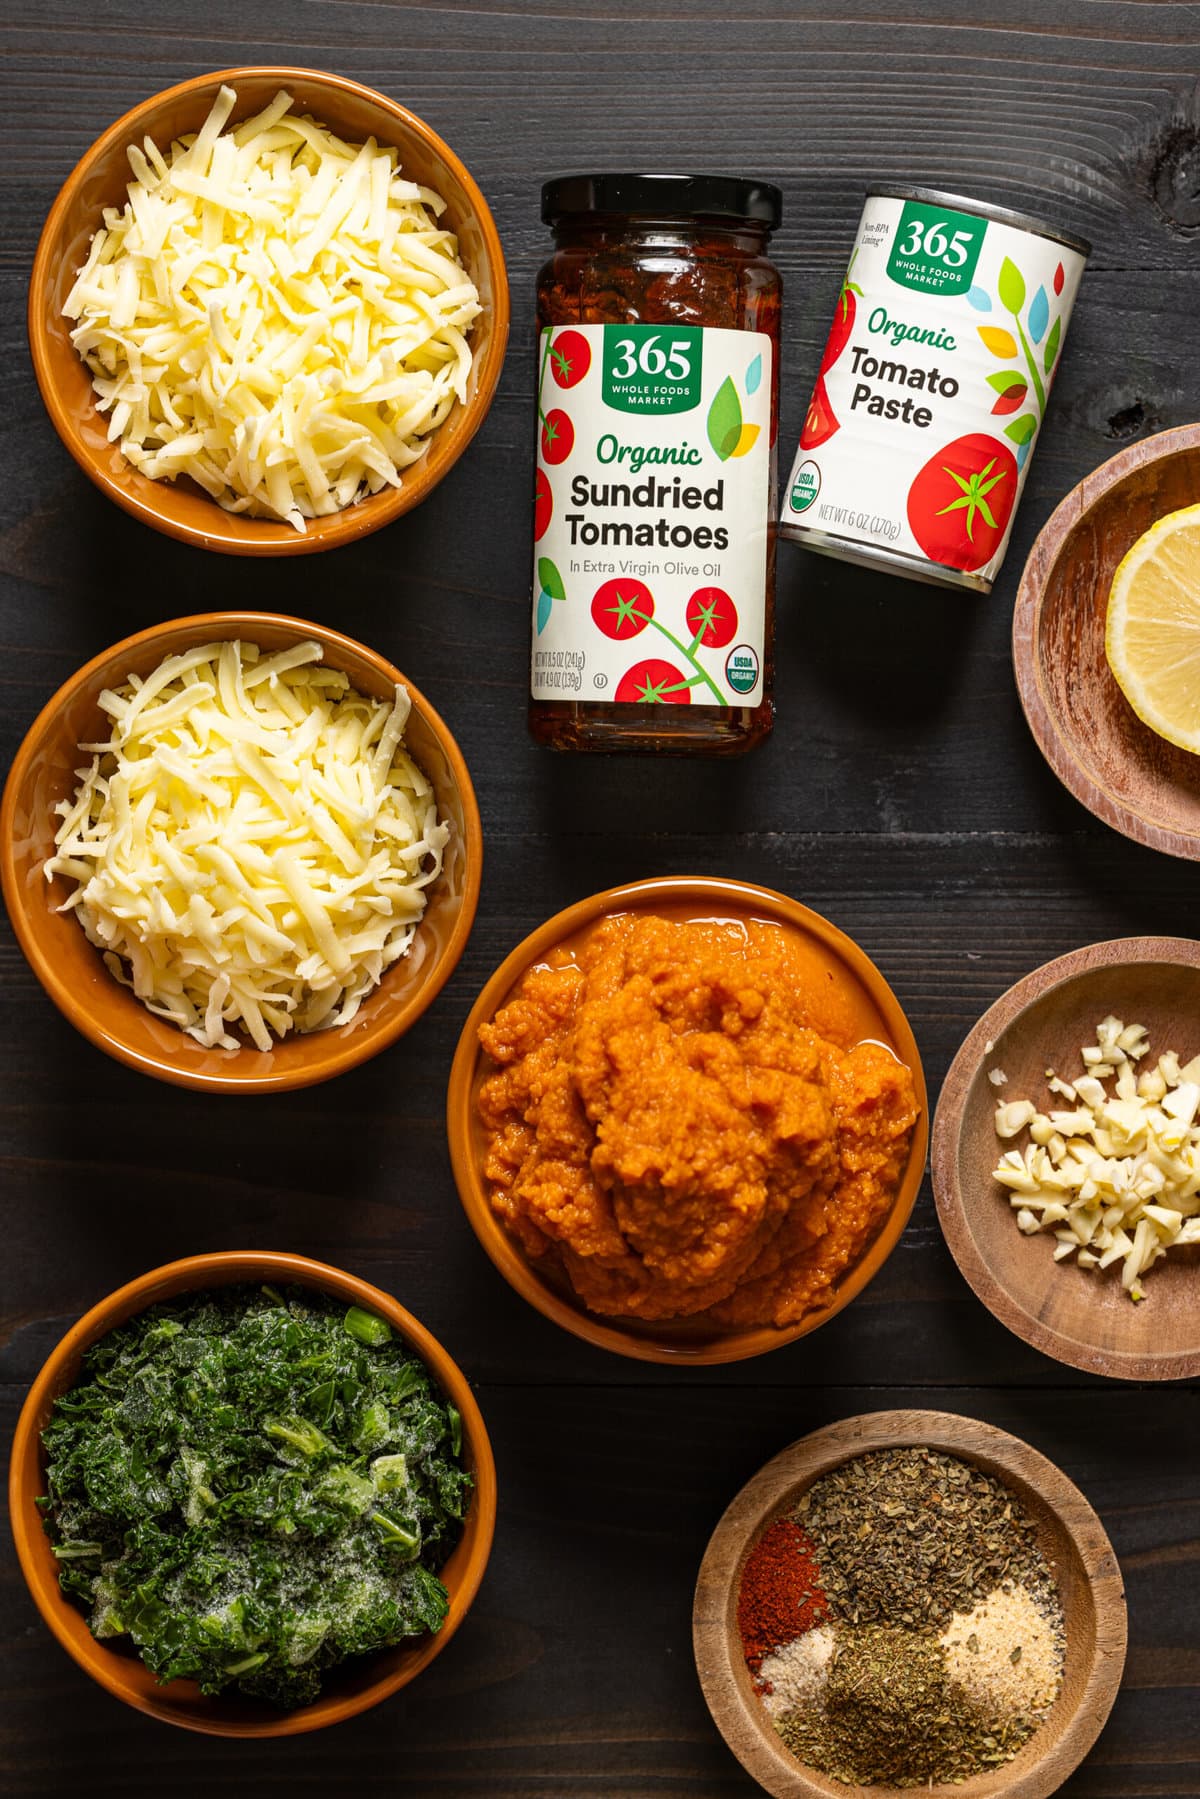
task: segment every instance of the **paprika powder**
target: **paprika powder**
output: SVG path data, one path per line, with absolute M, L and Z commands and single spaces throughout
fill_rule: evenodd
M 819 1568 L 812 1540 L 792 1519 L 784 1516 L 767 1528 L 752 1551 L 743 1570 L 738 1594 L 737 1621 L 746 1662 L 752 1674 L 756 1674 L 767 1655 L 826 1621 L 830 1609 L 821 1585 Z

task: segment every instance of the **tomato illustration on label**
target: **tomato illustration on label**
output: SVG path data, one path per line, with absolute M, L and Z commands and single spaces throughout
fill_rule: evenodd
M 554 380 L 559 387 L 566 390 L 573 388 L 587 375 L 591 362 L 591 351 L 587 339 L 580 332 L 568 329 L 560 332 L 553 339 L 550 350 L 550 368 Z
M 548 529 L 553 515 L 553 496 L 549 480 L 542 468 L 537 469 L 535 483 L 535 512 L 534 535 L 535 541 L 540 540 Z
M 958 438 L 928 460 L 912 482 L 907 499 L 908 523 L 921 549 L 933 562 L 967 572 L 980 568 L 993 557 L 1005 535 L 1018 493 L 1017 461 L 1005 445 L 987 434 L 977 433 Z
M 568 414 L 560 408 L 554 408 L 544 416 L 541 434 L 541 447 L 543 460 L 552 467 L 567 461 L 574 446 L 574 428 Z
M 696 590 L 689 599 L 686 610 L 686 622 L 697 643 L 710 648 L 724 647 L 732 641 L 738 627 L 738 612 L 730 595 L 718 586 L 707 586 Z
M 615 700 L 624 703 L 661 703 L 690 704 L 691 692 L 683 674 L 673 663 L 660 659 L 647 659 L 637 663 L 624 674 L 616 688 Z
M 852 332 L 856 315 L 856 296 L 862 297 L 862 289 L 850 279 L 857 256 L 857 250 L 850 263 L 839 296 L 830 330 L 819 368 L 821 377 L 836 364 L 845 349 Z
M 819 376 L 805 419 L 800 438 L 800 448 L 810 449 L 825 443 L 839 428 L 839 422 L 834 414 L 830 403 L 823 376 Z
M 653 619 L 654 601 L 650 589 L 641 581 L 634 579 L 613 579 L 603 584 L 596 592 L 591 603 L 592 618 L 599 630 L 609 639 L 621 641 L 637 636 Z

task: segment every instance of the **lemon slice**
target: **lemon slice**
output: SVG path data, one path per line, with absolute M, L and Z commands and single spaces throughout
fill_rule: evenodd
M 1132 547 L 1114 573 L 1108 605 L 1105 648 L 1112 673 L 1139 718 L 1162 738 L 1186 750 L 1200 754 L 1200 504 L 1162 516 Z

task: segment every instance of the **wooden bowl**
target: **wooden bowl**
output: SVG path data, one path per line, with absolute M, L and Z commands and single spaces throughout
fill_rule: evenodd
M 129 1066 L 178 1086 L 227 1093 L 280 1091 L 317 1084 L 364 1062 L 404 1035 L 432 1002 L 457 964 L 473 923 L 481 879 L 482 839 L 477 804 L 466 764 L 447 725 L 412 683 L 376 652 L 324 626 L 274 613 L 222 612 L 166 621 L 114 645 L 84 666 L 47 703 L 19 747 L 0 804 L 0 884 L 16 936 L 41 984 L 71 1023 L 99 1048 Z M 323 644 L 326 664 L 348 673 L 356 690 L 385 699 L 403 682 L 413 702 L 405 736 L 412 755 L 434 786 L 440 815 L 453 825 L 442 872 L 428 892 L 427 906 L 408 954 L 393 965 L 349 1025 L 286 1038 L 272 1050 L 207 1048 L 153 1014 L 111 976 L 74 916 L 56 911 L 72 889 L 63 876 L 47 883 L 40 870 L 53 851 L 57 802 L 75 793 L 80 743 L 107 736 L 110 723 L 97 702 L 104 688 L 121 685 L 132 672 L 146 677 L 167 656 L 211 640 L 241 638 L 273 651 L 310 637 Z
M 1040 1546 L 1057 1579 L 1065 1617 L 1066 1653 L 1063 1687 L 1048 1717 L 1018 1755 L 1002 1769 L 961 1782 L 920 1788 L 946 1799 L 1048 1799 L 1079 1764 L 1102 1730 L 1120 1685 L 1126 1650 L 1126 1610 L 1120 1570 L 1102 1524 L 1082 1494 L 1056 1466 L 1018 1438 L 985 1423 L 945 1412 L 896 1410 L 841 1421 L 805 1437 L 768 1462 L 737 1495 L 720 1520 L 703 1557 L 694 1598 L 693 1639 L 697 1670 L 710 1711 L 727 1744 L 751 1776 L 775 1799 L 892 1799 L 910 1789 L 842 1785 L 799 1763 L 784 1746 L 752 1686 L 737 1627 L 737 1598 L 745 1560 L 767 1526 L 790 1511 L 804 1490 L 831 1469 L 871 1449 L 924 1445 L 962 1458 L 1010 1485 L 1036 1522 Z
M 466 1377 L 439 1342 L 392 1297 L 352 1275 L 304 1257 L 284 1253 L 249 1251 L 196 1255 L 149 1272 L 103 1299 L 68 1332 L 43 1366 L 24 1404 L 15 1432 L 9 1478 L 10 1518 L 22 1573 L 44 1622 L 73 1659 L 102 1686 L 127 1704 L 162 1721 L 205 1734 L 245 1738 L 289 1736 L 323 1728 L 365 1711 L 415 1679 L 443 1650 L 465 1618 L 483 1578 L 492 1543 L 497 1505 L 494 1459 L 483 1420 Z M 40 1437 L 55 1401 L 77 1378 L 84 1352 L 122 1322 L 172 1296 L 235 1284 L 264 1282 L 307 1286 L 382 1315 L 427 1368 L 463 1420 L 463 1461 L 477 1482 L 461 1537 L 440 1573 L 451 1602 L 441 1630 L 392 1649 L 352 1661 L 328 1672 L 319 1698 L 289 1714 L 234 1694 L 205 1697 L 193 1681 L 176 1680 L 161 1686 L 131 1646 L 93 1638 L 82 1610 L 60 1591 L 57 1565 L 35 1501 L 46 1490 Z
M 1007 1192 L 991 1176 L 1000 1154 L 1014 1145 L 999 1141 L 992 1125 L 997 1102 L 1029 1097 L 1041 1110 L 1047 1097 L 1045 1070 L 1052 1067 L 1068 1080 L 1081 1069 L 1080 1048 L 1095 1041 L 1096 1025 L 1109 1014 L 1148 1027 L 1151 1060 L 1173 1047 L 1187 1059 L 1200 1048 L 1200 943 L 1182 939 L 1144 938 L 1098 943 L 1046 964 L 1012 987 L 980 1020 L 959 1050 L 942 1088 L 934 1125 L 932 1173 L 939 1218 L 952 1254 L 977 1296 L 1009 1329 L 1044 1353 L 1068 1365 L 1104 1375 L 1142 1381 L 1200 1376 L 1200 1251 L 1193 1247 L 1170 1252 L 1146 1277 L 1146 1299 L 1134 1304 L 1121 1288 L 1118 1269 L 1086 1271 L 1072 1257 L 1055 1264 L 1052 1232 L 1028 1236 L 1018 1230 Z M 986 1078 L 990 1069 L 1001 1069 L 1009 1078 L 999 1089 Z
M 338 75 L 283 66 L 249 66 L 202 75 L 148 98 L 117 121 L 90 148 L 67 179 L 46 220 L 34 261 L 28 296 L 28 331 L 34 367 L 44 403 L 65 446 L 92 481 L 133 516 L 186 543 L 240 555 L 299 555 L 344 545 L 375 531 L 420 503 L 456 463 L 486 416 L 499 378 L 508 334 L 509 296 L 502 248 L 489 208 L 473 178 L 448 145 L 421 119 L 382 94 Z M 237 89 L 233 122 L 252 116 L 286 86 L 297 107 L 354 143 L 373 136 L 384 146 L 396 146 L 405 175 L 433 187 L 446 201 L 445 219 L 458 237 L 461 258 L 480 294 L 483 309 L 472 330 L 473 365 L 466 397 L 431 437 L 426 455 L 405 473 L 400 488 L 389 488 L 327 517 L 311 520 L 302 534 L 291 526 L 227 512 L 189 479 L 154 480 L 139 473 L 107 439 L 107 421 L 95 408 L 91 377 L 72 344 L 62 309 L 105 206 L 123 205 L 130 173 L 125 149 L 149 135 L 160 148 L 201 126 L 222 84 Z
M 927 1099 L 919 1052 L 909 1023 L 880 971 L 851 939 L 815 912 L 784 895 L 749 884 L 717 878 L 668 877 L 643 881 L 602 891 L 552 917 L 516 947 L 485 984 L 463 1028 L 450 1075 L 447 1121 L 451 1158 L 460 1198 L 481 1245 L 510 1286 L 547 1318 L 591 1344 L 639 1360 L 699 1365 L 731 1362 L 762 1354 L 809 1334 L 847 1305 L 877 1273 L 901 1237 L 922 1181 L 928 1148 Z M 807 937 L 822 950 L 872 1018 L 872 1035 L 890 1046 L 913 1073 L 920 1110 L 905 1168 L 885 1222 L 863 1257 L 844 1275 L 831 1302 L 788 1327 L 723 1328 L 701 1315 L 676 1322 L 656 1323 L 611 1318 L 588 1311 L 565 1276 L 545 1257 L 540 1265 L 531 1262 L 493 1213 L 482 1172 L 486 1146 L 475 1097 L 489 1067 L 476 1033 L 507 1001 L 527 971 L 558 944 L 604 917 L 635 910 L 661 913 L 665 908 L 675 917 L 755 919 L 777 922 Z
M 1132 445 L 1102 465 L 1063 500 L 1037 538 L 1021 578 L 1013 619 L 1013 662 L 1022 705 L 1033 736 L 1051 768 L 1076 799 L 1107 824 L 1139 842 L 1175 856 L 1200 859 L 1200 758 L 1166 742 L 1139 720 L 1112 675 L 1105 654 L 1105 626 L 1112 576 L 1129 548 L 1160 516 L 1200 501 L 1200 423 L 1165 431 Z

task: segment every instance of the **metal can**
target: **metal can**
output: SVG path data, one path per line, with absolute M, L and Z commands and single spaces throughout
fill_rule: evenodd
M 1039 434 L 1090 244 L 1027 215 L 924 188 L 887 187 L 868 195 L 782 505 L 781 534 L 815 551 L 923 581 L 988 592 L 1002 564 L 1032 450 Z

